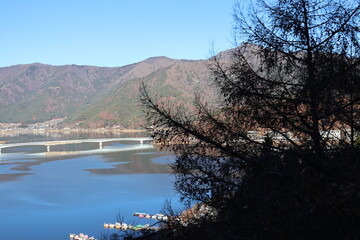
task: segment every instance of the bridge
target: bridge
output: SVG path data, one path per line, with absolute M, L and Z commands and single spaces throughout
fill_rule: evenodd
M 99 149 L 102 149 L 103 143 L 108 142 L 130 141 L 134 141 L 143 144 L 144 142 L 148 142 L 153 140 L 152 138 L 146 137 L 142 137 L 138 138 L 116 138 L 94 139 L 86 139 L 68 140 L 52 141 L 34 142 L 16 143 L 4 144 L 0 144 L 0 155 L 2 151 L 2 149 L 7 148 L 25 146 L 45 146 L 47 150 L 47 152 L 50 152 L 50 148 L 51 146 L 62 145 L 70 144 L 89 143 L 98 143 L 99 145 Z

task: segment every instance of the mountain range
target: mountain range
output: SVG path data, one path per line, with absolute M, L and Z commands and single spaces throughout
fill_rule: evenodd
M 141 82 L 145 83 L 157 96 L 169 98 L 177 102 L 184 103 L 192 100 L 195 92 L 199 93 L 208 98 L 212 97 L 215 93 L 211 86 L 212 78 L 208 65 L 210 60 L 178 60 L 165 57 L 152 57 L 141 62 L 121 67 L 104 67 L 71 65 L 55 66 L 37 63 L 10 66 L 0 68 L 0 122 L 27 123 L 40 122 L 57 118 L 66 118 L 64 125 L 91 128 L 95 128 L 115 125 L 124 128 L 137 128 L 144 123 L 141 107 L 139 103 L 139 87 Z

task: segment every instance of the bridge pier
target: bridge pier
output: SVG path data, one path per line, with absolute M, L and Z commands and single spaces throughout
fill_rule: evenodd
M 42 146 L 46 147 L 46 151 L 49 152 L 51 151 L 50 146 L 62 145 L 80 143 L 88 142 L 91 143 L 99 143 L 99 149 L 103 149 L 103 143 L 109 142 L 120 141 L 130 141 L 139 142 L 141 146 L 142 145 L 146 142 L 154 140 L 152 138 L 148 138 L 141 137 L 137 138 L 116 138 L 96 139 L 88 139 L 68 140 L 51 141 L 35 142 L 14 143 L 4 144 L 0 144 L 0 154 L 2 153 L 2 149 L 5 148 L 17 147 L 22 146 Z

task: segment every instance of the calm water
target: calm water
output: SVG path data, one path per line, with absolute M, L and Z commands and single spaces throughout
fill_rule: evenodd
M 175 192 L 173 188 L 173 176 L 170 175 L 167 163 L 173 161 L 174 157 L 153 147 L 149 144 L 140 145 L 135 142 L 114 142 L 103 144 L 103 150 L 93 151 L 98 148 L 98 143 L 78 144 L 73 144 L 51 147 L 51 153 L 45 153 L 45 146 L 34 146 L 3 149 L 0 159 L 0 239 L 25 240 L 49 240 L 63 240 L 68 239 L 68 234 L 83 232 L 98 238 L 103 231 L 103 222 L 115 222 L 119 212 L 127 222 L 139 221 L 130 215 L 135 211 L 158 213 L 161 209 L 165 199 L 176 199 Z M 137 137 L 121 134 L 78 134 L 64 135 L 60 134 L 38 135 L 26 135 L 2 136 L 0 140 L 10 142 L 20 142 L 98 138 Z

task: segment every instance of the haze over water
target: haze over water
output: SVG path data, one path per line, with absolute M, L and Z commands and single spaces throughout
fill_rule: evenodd
M 147 143 L 141 146 L 136 142 L 113 142 L 103 144 L 103 150 L 91 154 L 91 150 L 99 148 L 97 143 L 77 144 L 58 146 L 52 146 L 50 154 L 46 154 L 43 146 L 33 146 L 8 149 L 3 149 L 0 159 L 0 239 L 13 239 L 17 240 L 28 239 L 48 239 L 59 240 L 68 239 L 68 234 L 84 232 L 97 238 L 104 231 L 103 222 L 115 222 L 119 212 L 127 222 L 135 222 L 139 221 L 130 215 L 135 211 L 158 213 L 161 209 L 165 199 L 176 198 L 173 186 L 173 177 L 169 173 L 168 163 L 175 158 L 168 153 L 162 152 Z M 9 142 L 21 142 L 78 139 L 128 137 L 124 134 L 118 135 L 89 134 L 73 135 L 29 135 L 12 136 L 0 138 Z

